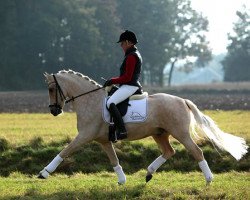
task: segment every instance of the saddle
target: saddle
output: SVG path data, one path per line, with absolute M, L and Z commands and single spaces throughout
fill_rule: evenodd
M 138 89 L 134 94 L 122 102 L 116 105 L 122 117 L 123 117 L 127 114 L 128 110 L 129 107 L 133 108 L 134 104 L 133 106 L 134 103 L 131 105 L 129 101 L 131 100 L 131 102 L 136 102 L 133 100 L 139 100 L 144 99 L 148 96 L 148 92 L 144 92 L 140 89 Z M 109 119 L 105 119 L 107 120 L 105 121 L 109 123 L 109 140 L 113 142 L 117 142 L 117 136 L 116 131 L 116 127 L 113 121 L 113 119 L 111 115 L 110 115 Z M 143 118 L 140 114 L 136 112 L 132 112 L 129 117 L 135 121 L 142 121 L 146 118 Z M 107 99 L 119 88 L 115 86 L 111 86 L 106 88 L 107 96 L 108 96 Z M 108 110 L 107 106 L 106 104 L 106 109 Z
M 132 106 L 129 103 L 130 100 L 138 100 L 146 98 L 148 95 L 148 93 L 147 92 L 143 92 L 143 91 L 140 87 L 133 95 L 116 105 L 122 117 L 125 116 L 128 110 L 128 106 Z M 119 88 L 115 86 L 111 86 L 109 87 L 105 87 L 107 88 L 106 90 L 108 98 Z

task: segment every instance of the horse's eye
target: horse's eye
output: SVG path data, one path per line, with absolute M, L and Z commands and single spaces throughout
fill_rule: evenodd
M 49 88 L 49 92 L 52 93 L 54 89 L 53 88 Z

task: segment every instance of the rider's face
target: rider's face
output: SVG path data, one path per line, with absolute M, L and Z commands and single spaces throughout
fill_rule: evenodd
M 127 40 L 126 41 L 122 41 L 120 44 L 122 49 L 123 49 L 124 52 L 126 52 L 128 48 L 129 49 L 132 45 L 133 47 L 133 43 L 132 43 Z

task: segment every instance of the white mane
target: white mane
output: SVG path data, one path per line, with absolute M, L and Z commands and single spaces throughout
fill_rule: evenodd
M 103 87 L 101 85 L 92 79 L 87 76 L 83 75 L 82 73 L 73 71 L 74 70 L 69 69 L 68 71 L 66 70 L 61 70 L 57 73 L 60 74 L 65 74 L 72 75 L 77 77 L 81 77 L 79 78 L 86 80 L 95 85 L 99 87 Z

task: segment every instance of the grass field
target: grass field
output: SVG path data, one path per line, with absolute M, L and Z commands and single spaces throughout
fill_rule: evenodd
M 0 138 L 4 138 L 8 140 L 12 145 L 17 146 L 29 143 L 33 139 L 37 137 L 41 137 L 45 143 L 49 143 L 53 141 L 59 141 L 64 139 L 68 137 L 70 138 L 74 138 L 77 132 L 76 125 L 76 117 L 74 113 L 65 113 L 56 117 L 49 114 L 28 114 L 30 113 L 14 114 L 4 113 L 0 115 L 0 120 L 1 124 L 0 129 Z M 243 137 L 248 140 L 250 140 L 250 111 L 245 111 L 238 110 L 234 111 L 205 111 L 204 113 L 210 116 L 219 126 L 223 130 L 232 134 Z M 145 140 L 152 141 L 147 139 Z
M 101 199 L 158 199 L 205 199 L 240 199 L 245 200 L 249 199 L 250 194 L 249 187 L 250 178 L 249 173 L 242 173 L 234 172 L 218 174 L 215 175 L 215 181 L 209 187 L 205 186 L 201 173 L 196 172 L 186 173 L 184 174 L 171 171 L 158 173 L 153 177 L 155 179 L 145 185 L 144 179 L 145 171 L 137 171 L 139 172 L 127 176 L 127 181 L 126 185 L 120 186 L 115 183 L 116 178 L 114 174 L 105 172 L 90 174 L 75 174 L 69 177 L 65 175 L 55 175 L 47 180 L 39 180 L 33 176 L 31 177 L 16 173 L 7 178 L 0 178 L 0 199 L 16 199 L 29 200 L 41 199 L 46 200 L 51 199 L 73 199 L 77 200 L 82 199 Z
M 74 114 L 65 113 L 65 114 L 55 118 L 49 114 L 0 114 L 0 199 L 250 199 L 250 158 L 248 153 L 241 161 L 237 162 L 230 156 L 226 153 L 221 152 L 220 156 L 209 143 L 201 144 L 200 145 L 211 168 L 215 173 L 215 180 L 211 186 L 206 188 L 204 178 L 193 159 L 179 143 L 173 140 L 172 143 L 177 152 L 175 156 L 166 162 L 159 170 L 148 184 L 145 184 L 145 169 L 160 153 L 157 147 L 150 138 L 138 141 L 130 142 L 120 142 L 114 145 L 122 165 L 127 176 L 127 183 L 123 187 L 116 184 L 117 178 L 114 174 L 107 158 L 97 143 L 88 144 L 83 147 L 81 151 L 64 162 L 52 176 L 47 180 L 37 180 L 36 175 L 76 134 L 76 119 Z M 205 111 L 205 113 L 214 119 L 222 130 L 238 136 L 245 137 L 249 146 L 250 136 L 250 111 L 242 111 Z

